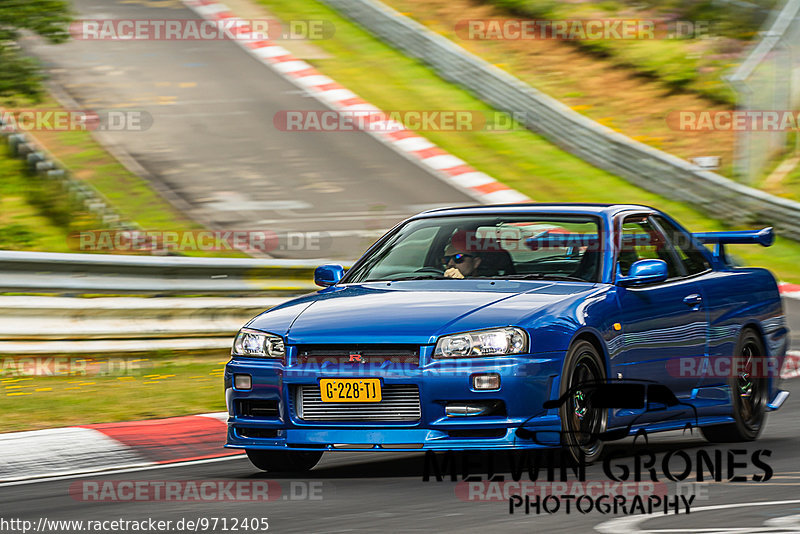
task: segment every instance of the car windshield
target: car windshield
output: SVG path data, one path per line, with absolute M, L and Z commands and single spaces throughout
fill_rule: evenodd
M 448 278 L 534 279 L 556 279 L 594 282 L 598 280 L 600 260 L 600 230 L 598 217 L 547 214 L 525 215 L 438 217 L 418 219 L 405 224 L 353 268 L 344 281 L 348 283 Z

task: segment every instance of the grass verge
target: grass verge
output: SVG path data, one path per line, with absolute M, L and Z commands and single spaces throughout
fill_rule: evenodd
M 655 206 L 672 215 L 692 230 L 721 230 L 729 227 L 685 205 L 646 191 L 633 185 L 621 178 L 594 167 L 550 143 L 542 137 L 526 130 L 511 129 L 503 131 L 426 131 L 420 133 L 449 152 L 538 201 L 568 201 L 638 203 Z M 390 110 L 476 110 L 492 116 L 493 110 L 465 91 L 445 81 L 420 62 L 409 58 L 380 41 L 330 8 L 314 0 L 298 0 L 288 3 L 277 0 L 257 0 L 282 20 L 329 20 L 336 26 L 334 38 L 315 41 L 315 45 L 329 53 L 330 58 L 307 60 L 325 73 L 380 108 Z M 797 266 L 800 261 L 800 243 L 779 238 L 773 247 L 766 249 L 756 246 L 737 246 L 733 252 L 749 264 L 768 267 L 782 280 L 798 282 L 800 278 Z
M 183 232 L 204 229 L 176 209 L 142 178 L 128 170 L 93 137 L 90 131 L 76 130 L 43 130 L 29 133 L 45 149 L 75 178 L 83 181 L 92 187 L 113 206 L 124 220 L 136 223 L 142 230 Z M 64 202 L 66 195 L 55 182 L 49 182 L 27 172 L 24 165 L 3 153 L 0 157 L 0 176 L 3 180 L 0 191 L 0 249 L 33 250 L 53 252 L 80 252 L 69 248 L 68 235 L 77 231 L 98 229 L 99 225 L 80 207 L 74 205 L 66 206 Z M 0 106 L 10 109 L 34 109 L 50 111 L 63 109 L 51 96 L 47 95 L 39 102 L 35 103 L 21 97 L 0 101 Z M 243 253 L 235 251 L 189 251 L 181 251 L 186 256 L 224 256 L 245 257 Z
M 23 163 L 7 155 L 0 149 L 0 249 L 31 250 L 46 250 L 56 252 L 68 252 L 67 239 L 69 228 L 43 213 L 41 206 L 35 206 L 36 199 L 32 198 L 34 191 Z
M 607 58 L 622 68 L 628 68 L 657 80 L 667 86 L 691 91 L 724 103 L 735 104 L 735 96 L 730 88 L 722 81 L 722 77 L 730 67 L 731 57 L 742 52 L 764 23 L 769 9 L 776 5 L 773 0 L 758 0 L 754 3 L 744 4 L 667 0 L 636 2 L 621 0 L 598 0 L 578 2 L 560 2 L 553 0 L 483 0 L 510 15 L 532 19 L 560 21 L 595 20 L 647 21 L 658 23 L 652 37 L 644 32 L 633 39 L 610 38 L 600 39 L 576 39 L 568 42 L 592 54 Z
M 222 377 L 225 363 L 230 359 L 227 350 L 209 352 L 144 354 L 122 358 L 73 358 L 70 364 L 63 363 L 68 357 L 46 356 L 62 363 L 64 373 L 71 369 L 75 374 L 54 376 L 20 376 L 20 371 L 31 365 L 8 357 L 2 359 L 0 405 L 0 433 L 104 422 L 126 421 L 225 411 Z

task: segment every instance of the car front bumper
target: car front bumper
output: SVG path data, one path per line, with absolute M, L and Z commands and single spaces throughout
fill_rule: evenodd
M 420 366 L 386 363 L 376 367 L 343 363 L 335 365 L 285 365 L 280 361 L 248 358 L 233 358 L 225 368 L 225 396 L 229 415 L 226 447 L 269 450 L 419 451 L 424 450 L 527 449 L 558 446 L 559 419 L 556 409 L 544 410 L 543 403 L 557 395 L 564 353 L 550 353 L 464 360 L 432 360 L 423 348 Z M 418 387 L 420 416 L 416 421 L 311 421 L 300 418 L 297 407 L 296 387 L 317 385 L 322 378 L 379 378 L 383 388 L 401 385 Z M 496 400 L 503 409 L 500 414 L 449 416 L 444 411 L 448 403 L 484 403 Z M 498 373 L 501 380 L 500 389 L 479 391 L 472 389 L 471 376 L 477 373 Z M 243 414 L 238 401 L 271 402 L 277 406 L 275 414 L 252 416 Z M 233 385 L 233 374 L 250 374 L 253 386 L 248 390 L 237 390 Z M 523 425 L 527 431 L 537 431 L 534 437 L 519 438 L 515 431 Z

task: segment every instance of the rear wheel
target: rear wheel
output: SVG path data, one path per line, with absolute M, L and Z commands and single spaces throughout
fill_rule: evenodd
M 258 450 L 248 449 L 246 452 L 249 459 L 254 466 L 264 471 L 273 472 L 293 472 L 297 473 L 309 471 L 318 463 L 322 456 L 323 452 L 305 451 L 284 451 Z
M 597 436 L 606 429 L 607 410 L 592 407 L 590 391 L 606 379 L 602 360 L 595 347 L 587 341 L 581 340 L 574 344 L 569 351 L 564 366 L 564 375 L 561 381 L 560 396 L 569 391 L 573 392 L 560 408 L 559 412 L 562 424 L 563 446 L 567 447 L 574 461 L 590 463 L 598 459 L 602 455 L 603 443 Z
M 768 401 L 768 381 L 762 359 L 765 352 L 760 338 L 753 330 L 747 330 L 742 335 L 734 357 L 732 369 L 740 371 L 728 379 L 731 391 L 734 423 L 700 428 L 707 441 L 721 443 L 751 441 L 757 439 L 766 422 L 766 405 Z

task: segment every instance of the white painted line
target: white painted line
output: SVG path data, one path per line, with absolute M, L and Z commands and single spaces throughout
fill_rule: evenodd
M 385 135 L 389 133 L 406 130 L 405 125 L 395 120 L 383 120 L 371 123 L 369 131 L 375 134 L 381 135 Z M 397 141 L 392 140 L 391 143 L 396 143 Z
M 300 84 L 307 87 L 312 87 L 321 85 L 325 85 L 335 83 L 335 81 L 327 76 L 319 74 L 310 75 L 297 78 L 296 81 Z
M 198 414 L 195 416 L 200 417 L 204 417 L 214 419 L 226 424 L 229 416 L 228 412 L 217 412 L 213 413 Z
M 228 11 L 228 7 L 222 4 L 216 3 L 214 4 L 194 4 L 193 7 L 197 12 L 205 17 L 215 15 L 216 13 Z
M 262 58 L 269 58 L 285 56 L 290 55 L 289 51 L 280 46 L 274 45 L 273 46 L 261 47 L 262 48 L 253 49 L 252 52 L 256 55 Z
M 464 161 L 459 158 L 448 154 L 449 155 L 443 155 L 435 156 L 423 159 L 423 162 L 427 165 L 438 170 L 447 169 L 460 166 L 467 165 Z
M 511 189 L 504 189 L 485 194 L 485 197 L 488 203 L 493 204 L 499 204 L 514 203 L 530 201 L 528 197 L 518 191 Z
M 394 145 L 401 150 L 411 152 L 423 150 L 434 147 L 435 145 L 423 137 L 416 136 L 414 137 L 410 137 L 396 141 L 394 141 Z
M 666 517 L 657 515 L 647 516 L 639 515 L 614 519 L 600 524 L 594 527 L 595 530 L 604 534 L 616 534 L 620 532 L 631 533 L 662 532 L 671 532 L 668 530 L 656 530 L 658 531 L 639 530 L 638 526 L 648 520 L 658 517 Z M 691 513 L 694 514 L 699 512 L 721 510 L 746 507 L 776 506 L 783 505 L 800 504 L 800 500 L 787 500 L 785 501 L 751 502 L 747 502 L 691 508 Z M 712 529 L 688 529 L 682 528 L 673 532 L 729 532 L 740 531 L 737 529 L 722 528 Z M 746 532 L 758 532 L 758 528 L 744 530 Z
M 357 95 L 351 91 L 347 89 L 331 89 L 333 90 L 322 91 L 318 93 L 318 96 L 330 102 L 336 102 L 353 98 L 357 97 Z
M 143 460 L 135 451 L 97 430 L 77 427 L 63 428 L 0 434 L 0 480 L 10 480 L 50 474 L 71 472 L 76 469 L 93 469 L 98 463 L 110 466 L 117 466 L 141 464 Z
M 362 111 L 367 112 L 379 114 L 383 112 L 380 109 L 368 103 L 359 103 L 342 107 L 341 111 L 352 112 Z M 364 114 L 368 115 L 369 113 Z
M 93 477 L 111 474 L 134 472 L 159 469 L 214 463 L 232 460 L 238 460 L 247 458 L 244 454 L 237 454 L 223 457 L 161 464 L 144 464 L 106 468 L 99 468 L 93 471 L 77 471 L 32 479 L 19 479 L 0 483 L 0 487 L 24 485 L 62 480 L 67 480 L 82 477 Z
M 468 172 L 451 177 L 452 181 L 466 188 L 472 188 L 494 182 L 496 180 L 482 172 Z
M 304 70 L 311 68 L 309 64 L 304 61 L 298 60 L 292 60 L 273 64 L 273 68 L 282 73 L 289 73 Z

